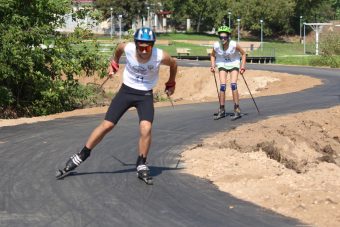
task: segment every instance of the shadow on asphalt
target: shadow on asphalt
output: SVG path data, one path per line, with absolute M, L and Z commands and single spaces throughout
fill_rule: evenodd
M 73 176 L 93 175 L 108 174 L 119 174 L 123 173 L 136 172 L 136 168 L 134 167 L 135 168 L 123 169 L 115 171 L 104 171 L 86 172 L 75 172 L 77 171 L 71 172 L 68 176 L 64 177 L 67 178 Z M 184 168 L 175 168 L 167 167 L 153 166 L 149 166 L 151 172 L 151 176 L 154 177 L 162 174 L 163 171 L 167 171 L 180 170 Z M 135 164 L 125 164 L 131 166 L 135 166 Z

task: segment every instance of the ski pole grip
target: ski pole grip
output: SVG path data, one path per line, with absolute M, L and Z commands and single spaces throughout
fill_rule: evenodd
M 119 64 L 117 63 L 113 60 L 112 59 L 110 63 L 112 68 L 115 74 L 119 69 Z
M 165 83 L 166 89 L 167 90 L 170 88 L 175 87 L 176 83 L 175 81 L 169 81 Z

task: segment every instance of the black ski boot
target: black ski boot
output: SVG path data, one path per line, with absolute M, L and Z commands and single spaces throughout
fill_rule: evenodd
M 225 117 L 226 113 L 225 114 L 225 109 L 224 108 L 220 108 L 216 115 L 214 115 L 214 120 L 217 120 Z
M 146 184 L 151 185 L 153 184 L 153 181 L 151 176 L 150 175 L 150 170 L 146 164 L 146 157 L 140 156 L 139 156 L 136 163 L 137 175 L 137 177 L 145 182 Z
M 240 108 L 238 104 L 234 104 L 234 113 L 231 117 L 232 122 L 233 121 L 238 119 L 242 117 Z
M 91 150 L 85 147 L 78 153 L 70 157 L 70 158 L 67 162 L 64 169 L 60 170 L 59 168 L 56 172 L 56 177 L 57 179 L 61 179 L 65 177 L 70 174 L 72 170 L 73 170 L 77 167 L 90 156 L 90 152 Z

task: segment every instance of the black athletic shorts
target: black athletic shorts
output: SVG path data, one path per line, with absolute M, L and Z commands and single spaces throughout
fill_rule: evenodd
M 129 87 L 123 83 L 120 89 L 114 98 L 113 98 L 105 117 L 105 120 L 110 121 L 116 125 L 122 116 L 129 108 L 134 107 L 136 108 L 139 116 L 139 121 L 145 120 L 152 123 L 154 118 L 153 90 L 146 91 L 138 90 Z
M 231 68 L 232 69 L 227 69 L 223 67 L 219 67 L 218 70 L 220 71 L 224 71 L 228 73 L 229 72 L 235 71 L 233 70 L 239 71 L 239 68 L 235 67 Z

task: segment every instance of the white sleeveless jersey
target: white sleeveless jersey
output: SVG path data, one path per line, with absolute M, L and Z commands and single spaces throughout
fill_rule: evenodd
M 123 73 L 123 83 L 128 86 L 135 89 L 144 91 L 151 90 L 155 87 L 158 81 L 159 77 L 159 70 L 161 61 L 163 57 L 163 51 L 157 48 L 152 48 L 152 55 L 149 61 L 145 63 L 138 63 L 136 56 L 136 47 L 134 43 L 128 43 L 124 49 L 126 57 L 126 65 L 125 69 Z
M 229 46 L 227 50 L 223 50 L 222 45 L 219 41 L 214 43 L 214 46 L 213 46 L 215 53 L 216 60 L 216 64 L 218 68 L 222 67 L 228 69 L 235 68 L 233 67 L 239 68 L 240 66 L 240 54 L 238 50 L 236 48 L 236 41 L 231 40 L 229 43 Z

